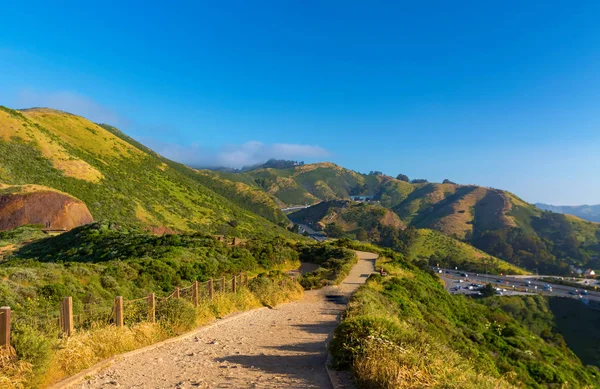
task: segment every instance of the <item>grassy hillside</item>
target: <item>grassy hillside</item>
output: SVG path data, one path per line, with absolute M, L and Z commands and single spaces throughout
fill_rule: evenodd
M 366 240 L 364 237 L 374 240 L 378 239 L 380 229 L 387 226 L 398 229 L 404 228 L 403 224 L 397 215 L 389 209 L 377 204 L 358 203 L 349 201 L 325 201 L 316 205 L 294 212 L 289 215 L 290 219 L 299 223 L 311 225 L 318 230 L 325 229 L 327 225 L 334 224 L 346 233 L 358 237 L 363 236 L 362 240 Z
M 554 331 L 537 332 L 527 323 L 499 309 L 465 296 L 452 295 L 446 292 L 435 275 L 426 273 L 396 258 L 393 277 L 373 276 L 352 298 L 343 321 L 337 329 L 330 348 L 338 365 L 351 367 L 361 387 L 390 389 L 422 387 L 441 388 L 543 388 L 566 387 L 573 388 L 600 387 L 600 378 L 597 370 L 585 366 L 566 345 L 562 337 Z M 553 323 L 546 321 L 542 326 L 551 328 Z M 490 297 L 491 301 L 500 301 L 500 297 Z M 523 311 L 518 315 L 525 317 L 527 312 Z M 548 320 L 540 316 L 539 320 Z
M 386 206 L 391 207 L 402 201 L 408 194 L 414 190 L 414 186 L 406 182 L 382 175 L 370 175 L 362 174 L 343 168 L 332 163 L 316 163 L 282 169 L 269 168 L 254 170 L 241 175 L 251 177 L 256 184 L 288 205 L 311 204 L 322 200 L 347 199 L 353 195 L 360 195 L 373 196 Z
M 46 109 L 34 109 L 18 111 L 0 107 L 0 183 L 16 185 L 34 184 L 47 186 L 69 194 L 85 202 L 94 218 L 142 225 L 159 230 L 165 227 L 175 230 L 188 231 L 216 232 L 241 235 L 286 233 L 276 228 L 267 220 L 283 225 L 288 222 L 271 198 L 251 186 L 227 181 L 207 173 L 198 172 L 163 158 L 109 126 L 100 126 L 80 117 L 63 112 Z
M 102 222 L 79 227 L 55 237 L 50 237 L 16 248 L 0 263 L 0 301 L 3 306 L 10 306 L 13 312 L 11 345 L 16 349 L 16 356 L 0 352 L 0 387 L 5 388 L 42 387 L 66 375 L 73 374 L 113 355 L 156 342 L 235 311 L 256 307 L 262 304 L 272 305 L 301 296 L 301 286 L 287 281 L 284 288 L 280 284 L 287 277 L 280 271 L 299 267 L 299 253 L 295 243 L 281 238 L 267 239 L 246 239 L 239 245 L 231 246 L 211 236 L 198 233 L 156 236 L 135 226 Z M 178 299 L 163 299 L 177 287 L 188 287 L 192 282 L 232 275 L 239 272 L 268 273 L 251 281 L 248 288 L 242 288 L 238 293 L 217 294 L 213 302 L 206 302 L 195 308 L 190 302 Z M 77 332 L 70 338 L 59 337 L 57 321 L 60 300 L 67 296 L 72 296 Z M 130 301 L 125 306 L 126 327 L 120 330 L 110 325 L 114 296 L 123 296 L 125 300 L 143 299 L 137 303 Z M 15 244 L 31 237 L 38 238 L 36 227 L 22 227 L 17 230 L 0 233 L 0 241 Z M 144 299 L 149 293 L 155 293 L 159 299 L 157 305 L 157 325 L 146 322 L 146 303 Z
M 404 255 L 406 259 L 413 261 L 423 261 L 432 266 L 452 267 L 456 266 L 469 271 L 512 274 L 524 274 L 525 270 L 484 252 L 464 242 L 430 229 L 405 229 L 403 224 L 396 214 L 389 209 L 376 204 L 358 203 L 347 201 L 325 201 L 316 205 L 295 212 L 289 215 L 292 221 L 309 225 L 316 229 L 323 229 L 332 237 L 348 237 L 365 242 L 370 242 L 391 248 Z
M 296 204 L 313 203 L 324 200 L 343 200 L 355 195 L 371 196 L 383 206 L 393 209 L 399 216 L 403 225 L 436 230 L 474 245 L 491 254 L 522 267 L 546 273 L 564 274 L 569 272 L 569 266 L 596 268 L 600 266 L 600 225 L 588 222 L 570 215 L 562 215 L 545 212 L 506 191 L 472 185 L 461 185 L 449 182 L 443 183 L 410 183 L 379 174 L 360 174 L 329 163 L 320 163 L 277 169 L 273 168 L 259 169 L 237 175 L 241 177 L 251 177 L 256 184 L 286 204 Z
M 408 259 L 415 261 L 424 260 L 428 262 L 431 266 L 439 266 L 447 268 L 457 267 L 464 270 L 483 273 L 524 274 L 526 273 L 523 269 L 497 258 L 474 247 L 468 244 L 433 230 L 423 229 L 419 229 L 417 238 L 411 246 L 409 252 Z
M 525 202 L 510 192 L 470 185 L 444 184 L 424 184 L 414 191 L 402 202 L 394 208 L 403 221 L 418 228 L 426 228 L 440 231 L 445 234 L 470 243 L 487 252 L 521 267 L 547 273 L 565 273 L 569 271 L 569 265 L 580 267 L 597 267 L 600 256 L 600 225 L 582 220 L 576 217 L 545 212 L 532 205 Z

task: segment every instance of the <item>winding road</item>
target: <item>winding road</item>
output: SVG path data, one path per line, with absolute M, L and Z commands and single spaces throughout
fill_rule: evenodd
M 337 324 L 338 315 L 344 310 L 349 297 L 366 279 L 374 270 L 375 253 L 357 252 L 360 260 L 342 284 L 306 292 L 302 300 L 278 306 L 274 309 L 259 309 L 199 330 L 195 335 L 177 342 L 168 343 L 142 353 L 122 358 L 97 375 L 79 384 L 79 388 L 306 388 L 332 388 L 325 365 L 327 356 L 326 344 Z

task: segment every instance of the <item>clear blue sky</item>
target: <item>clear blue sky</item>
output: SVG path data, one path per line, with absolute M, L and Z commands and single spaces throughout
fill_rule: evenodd
M 0 104 L 11 107 L 50 106 L 110 123 L 173 159 L 193 164 L 245 164 L 273 157 L 311 161 L 328 160 L 359 171 L 379 170 L 394 176 L 398 173 L 439 182 L 445 178 L 462 183 L 473 183 L 511 190 L 527 200 L 563 204 L 600 203 L 600 1 L 407 2 L 347 1 L 273 1 L 165 2 L 63 2 L 15 1 L 2 5 L 0 19 Z

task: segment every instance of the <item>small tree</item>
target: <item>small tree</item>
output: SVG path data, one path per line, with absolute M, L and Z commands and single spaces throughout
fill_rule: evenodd
M 396 178 L 397 179 L 405 182 L 409 182 L 410 181 L 408 176 L 404 174 L 398 174 Z
M 491 283 L 487 283 L 481 290 L 481 292 L 484 297 L 490 297 L 495 295 L 496 291 L 494 287 Z
M 327 224 L 325 228 L 325 232 L 329 237 L 336 238 L 340 238 L 344 236 L 344 232 L 341 226 L 340 227 L 337 223 L 333 222 L 334 223 Z

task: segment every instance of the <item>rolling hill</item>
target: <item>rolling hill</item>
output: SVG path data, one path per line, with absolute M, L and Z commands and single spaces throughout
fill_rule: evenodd
M 377 241 L 382 227 L 390 227 L 396 229 L 404 229 L 404 225 L 398 216 L 390 209 L 377 204 L 357 203 L 349 201 L 333 201 L 325 201 L 310 207 L 295 212 L 289 215 L 290 219 L 295 222 L 309 225 L 318 230 L 326 229 L 328 225 L 334 224 L 346 233 L 353 235 L 362 241 L 361 236 Z
M 228 180 L 211 172 L 197 171 L 162 157 L 110 126 L 95 124 L 84 118 L 56 110 L 37 108 L 18 111 L 0 106 L 0 183 L 7 185 L 41 185 L 67 194 L 84 202 L 95 220 L 107 219 L 114 222 L 140 225 L 157 232 L 172 231 L 194 231 L 237 235 L 268 234 L 287 234 L 286 230 L 275 225 L 286 226 L 289 222 L 273 198 L 255 186 Z
M 493 255 L 530 270 L 551 273 L 568 273 L 569 266 L 600 268 L 600 225 L 583 220 L 575 216 L 546 212 L 507 191 L 473 185 L 461 185 L 447 181 L 443 183 L 407 182 L 380 174 L 361 174 L 330 163 L 318 163 L 282 168 L 262 168 L 235 175 L 252 179 L 260 187 L 286 205 L 312 203 L 330 200 L 347 200 L 355 196 L 367 196 L 381 205 L 394 210 L 403 225 L 435 230 L 473 245 Z
M 440 232 L 429 229 L 414 229 L 405 230 L 405 226 L 400 219 L 393 211 L 378 204 L 361 203 L 340 200 L 322 201 L 321 203 L 289 214 L 290 219 L 295 222 L 312 226 L 314 229 L 327 231 L 330 235 L 338 233 L 338 237 L 350 237 L 363 241 L 374 242 L 385 247 L 389 247 L 402 252 L 409 261 L 425 261 L 429 266 L 456 267 L 465 270 L 479 272 L 515 274 L 525 274 L 524 270 L 505 261 L 501 260 L 470 245 Z
M 239 175 L 250 177 L 257 185 L 276 197 L 284 204 L 291 205 L 313 204 L 322 200 L 339 199 L 347 199 L 351 196 L 357 196 L 364 195 L 373 197 L 387 207 L 394 207 L 403 200 L 415 189 L 414 185 L 385 175 L 365 174 L 358 173 L 331 163 L 327 162 L 297 166 L 283 169 L 267 168 L 260 168 Z
M 569 206 L 560 206 L 538 203 L 535 204 L 535 206 L 543 210 L 557 213 L 574 215 L 582 219 L 587 220 L 592 222 L 596 222 L 600 223 L 600 205 L 591 205 Z

